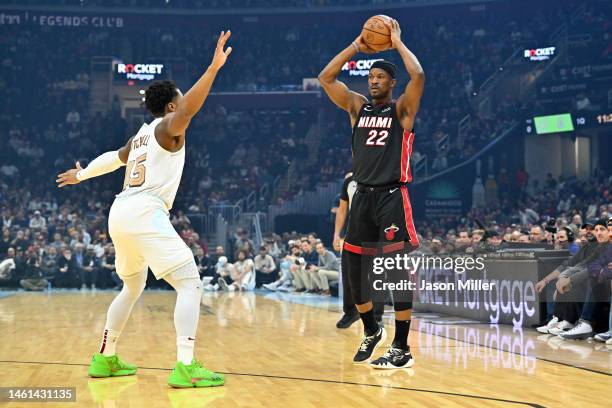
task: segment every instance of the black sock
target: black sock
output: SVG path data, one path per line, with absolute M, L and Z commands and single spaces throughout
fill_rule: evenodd
M 367 312 L 363 313 L 359 313 L 362 321 L 364 325 L 364 331 L 367 336 L 371 336 L 377 333 L 379 329 L 378 323 L 376 321 L 374 315 L 374 310 L 372 309 Z
M 411 320 L 404 321 L 402 320 L 395 320 L 395 334 L 392 346 L 396 348 L 399 348 L 403 350 L 409 350 L 408 343 L 408 337 L 410 326 Z

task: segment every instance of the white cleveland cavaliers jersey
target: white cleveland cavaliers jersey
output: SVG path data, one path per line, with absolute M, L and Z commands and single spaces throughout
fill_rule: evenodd
M 116 197 L 125 197 L 146 194 L 152 195 L 159 198 L 164 202 L 167 209 L 171 210 L 180 182 L 185 160 L 185 145 L 178 151 L 173 153 L 166 150 L 159 145 L 154 134 L 155 127 L 161 122 L 162 118 L 158 118 L 149 124 L 144 124 L 133 139 L 126 168 L 123 191 Z

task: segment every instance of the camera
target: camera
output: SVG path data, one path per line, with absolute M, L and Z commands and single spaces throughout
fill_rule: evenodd
M 547 222 L 545 228 L 546 231 L 552 233 L 552 234 L 556 234 L 558 230 L 558 229 L 556 226 L 556 219 L 554 218 L 550 218 Z

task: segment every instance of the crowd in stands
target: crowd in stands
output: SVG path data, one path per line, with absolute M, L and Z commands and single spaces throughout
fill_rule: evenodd
M 85 184 L 78 191 L 67 189 L 64 197 L 49 193 L 38 197 L 32 184 L 12 188 L 2 183 L 2 239 L 0 249 L 4 260 L 13 259 L 15 263 L 5 268 L 3 285 L 18 286 L 21 280 L 44 276 L 56 287 L 115 287 L 119 282 L 113 271 L 113 248 L 106 231 L 106 215 L 114 193 Z M 500 248 L 504 243 L 546 241 L 554 248 L 568 248 L 572 254 L 585 238 L 584 226 L 612 216 L 610 198 L 612 181 L 609 176 L 587 181 L 548 179 L 542 184 L 517 174 L 515 187 L 503 187 L 503 182 L 499 183 L 499 200 L 487 196 L 487 204 L 473 209 L 458 223 L 456 218 L 422 221 L 416 225 L 422 241 L 421 252 L 438 254 L 455 253 L 469 253 Z M 307 291 L 329 291 L 329 280 L 338 280 L 332 271 L 338 271 L 337 259 L 315 235 L 286 234 L 282 237 L 269 235 L 261 248 L 256 248 L 243 230 L 238 230 L 233 238 L 231 251 L 227 254 L 223 248 L 211 249 L 200 237 L 188 217 L 181 211 L 177 211 L 171 220 L 198 260 L 204 275 L 213 276 L 219 267 L 231 278 L 224 281 L 231 286 L 236 277 L 244 275 L 249 282 L 234 285 L 234 290 L 269 285 Z M 511 206 L 504 197 L 520 188 L 520 206 Z M 58 262 L 67 263 L 68 269 L 62 273 Z M 215 280 L 209 288 L 219 283 Z
M 581 339 L 594 336 L 600 341 L 610 341 L 612 332 L 602 330 L 601 316 L 609 305 L 612 256 L 609 241 L 612 237 L 612 204 L 610 200 L 612 180 L 610 176 L 584 181 L 555 179 L 550 175 L 543 184 L 532 182 L 524 175 L 517 178 L 517 186 L 525 206 L 504 209 L 491 205 L 473 209 L 468 216 L 448 229 L 448 224 L 434 223 L 417 228 L 421 236 L 420 252 L 427 255 L 472 254 L 511 247 L 515 243 L 569 251 L 568 260 L 537 284 L 535 289 L 548 299 L 549 322 L 537 330 L 570 339 Z M 106 204 L 89 198 L 87 207 L 71 203 L 84 201 L 75 197 L 94 189 L 68 194 L 76 200 L 57 201 L 50 193 L 40 198 L 28 192 L 28 188 L 11 190 L 4 183 L 2 191 L 2 238 L 0 242 L 0 286 L 39 291 L 48 288 L 118 288 L 122 285 L 114 267 L 114 250 L 106 231 Z M 172 223 L 193 252 L 206 291 L 249 291 L 255 289 L 336 296 L 339 276 L 339 255 L 331 250 L 314 234 L 268 234 L 258 249 L 243 229 L 237 229 L 226 252 L 224 247 L 209 248 L 194 229 L 189 218 L 179 211 L 172 218 Z M 550 294 L 555 291 L 567 298 L 553 300 Z M 153 284 L 163 287 L 163 281 Z
M 608 33 L 612 24 L 612 5 L 608 2 L 598 2 L 594 3 L 585 3 L 583 8 L 572 20 L 568 25 L 567 31 L 572 40 L 567 42 L 566 48 L 562 50 L 563 63 L 559 66 L 553 68 L 551 74 L 537 86 L 537 91 L 524 107 L 527 116 L 555 114 L 563 112 L 571 112 L 578 116 L 587 116 L 593 112 L 604 112 L 609 108 L 608 91 L 608 84 L 612 77 L 612 39 Z
M 23 1 L 13 0 L 8 0 L 7 3 L 37 5 L 68 6 L 91 7 L 115 7 L 148 8 L 193 9 L 219 9 L 242 8 L 279 8 L 294 7 L 301 8 L 337 6 L 374 5 L 395 4 L 399 4 L 403 2 L 402 0 L 211 0 L 207 1 L 201 0 L 131 0 L 127 2 L 120 0 L 30 0 Z
M 490 177 L 485 184 L 484 198 L 459 220 L 463 227 L 474 228 L 478 222 L 505 236 L 504 228 L 515 226 L 511 233 L 518 232 L 525 236 L 525 225 L 546 222 L 551 219 L 555 219 L 555 226 L 561 228 L 570 225 L 575 216 L 580 216 L 583 221 L 593 223 L 598 219 L 611 216 L 610 198 L 612 181 L 611 176 L 599 174 L 587 180 L 555 178 L 549 174 L 543 182 L 534 179 L 523 169 L 518 170 L 511 176 L 503 167 L 495 177 Z M 441 217 L 428 220 L 416 220 L 417 229 L 426 239 L 443 238 L 448 234 L 457 235 L 457 216 Z
M 187 61 L 185 83 L 191 83 L 201 74 L 203 58 L 211 55 L 218 29 L 210 25 L 161 25 L 152 29 L 148 36 L 132 35 L 140 26 L 128 25 L 120 28 L 62 27 L 22 25 L 16 37 L 14 26 L 0 26 L 0 42 L 5 50 L 0 66 L 0 88 L 5 96 L 0 103 L 1 141 L 11 147 L 3 152 L 3 174 L 24 174 L 32 165 L 38 175 L 54 173 L 77 159 L 84 161 L 97 153 L 119 146 L 133 130 L 121 116 L 120 102 L 116 98 L 107 114 L 91 114 L 89 109 L 90 65 L 93 56 L 112 55 L 131 61 L 148 61 L 152 55 Z M 546 38 L 578 3 L 563 2 L 556 13 L 549 13 L 546 7 L 534 8 L 525 21 L 517 22 L 520 17 L 499 20 L 495 13 L 486 13 L 466 24 L 455 24 L 452 7 L 441 14 L 403 24 L 403 35 L 426 69 L 428 84 L 415 126 L 416 133 L 413 164 L 427 154 L 431 172 L 441 171 L 471 156 L 509 125 L 512 116 L 504 103 L 495 108 L 504 114 L 484 118 L 470 110 L 470 101 L 475 90 L 517 47 Z M 183 209 L 205 210 L 208 204 L 235 201 L 284 173 L 292 161 L 299 161 L 299 179 L 283 199 L 321 181 L 337 179 L 348 169 L 338 157 L 349 157 L 349 126 L 347 118 L 334 107 L 331 121 L 324 124 L 316 161 L 303 165 L 311 154 L 303 139 L 311 124 L 317 121 L 315 112 L 284 110 L 283 114 L 258 109 L 238 110 L 221 106 L 207 106 L 190 129 L 198 149 L 190 151 L 185 174 L 186 196 L 179 196 L 177 206 Z M 340 20 L 334 25 L 319 25 L 313 30 L 310 23 L 288 20 L 278 24 L 244 24 L 233 28 L 232 45 L 241 58 L 233 58 L 215 82 L 216 91 L 254 91 L 301 85 L 302 78 L 314 78 L 329 59 L 357 34 L 353 25 Z M 272 1 L 262 2 L 237 0 L 206 3 L 210 7 L 276 5 L 287 2 Z M 470 113 L 472 126 L 466 140 L 459 142 L 456 136 L 458 121 Z M 58 4 L 93 6 L 102 3 L 94 1 L 66 1 Z M 294 1 L 291 5 L 304 6 L 330 3 L 326 1 Z M 402 64 L 395 52 L 386 52 L 378 55 Z M 131 1 L 129 5 L 165 3 L 152 1 Z M 407 78 L 402 74 L 397 89 L 403 89 Z M 195 202 L 204 194 L 211 203 Z M 172 1 L 167 7 L 186 6 Z M 237 166 L 243 158 L 248 165 Z M 363 4 L 382 2 L 363 0 Z M 451 49 L 453 54 L 438 51 Z M 397 10 L 402 16 L 408 12 Z

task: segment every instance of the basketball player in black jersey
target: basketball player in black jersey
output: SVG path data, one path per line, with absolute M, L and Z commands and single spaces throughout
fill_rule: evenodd
M 401 95 L 393 102 L 392 92 L 396 84 L 397 69 L 394 64 L 386 61 L 376 61 L 369 70 L 368 83 L 370 99 L 349 89 L 346 85 L 337 79 L 343 65 L 358 52 L 372 53 L 361 36 L 332 59 L 319 75 L 321 85 L 332 101 L 338 106 L 348 112 L 353 129 L 352 142 L 354 179 L 358 184 L 353 200 L 343 249 L 347 253 L 348 269 L 352 295 L 364 326 L 365 335 L 353 361 L 357 363 L 368 363 L 375 368 L 390 369 L 410 367 L 414 362 L 407 342 L 411 318 L 412 304 L 409 293 L 405 302 L 395 301 L 395 335 L 391 346 L 381 358 L 371 361 L 373 353 L 386 339 L 385 329 L 378 326 L 374 317 L 370 286 L 362 275 L 362 256 L 372 256 L 410 250 L 418 247 L 419 243 L 412 218 L 412 212 L 406 184 L 411 181 L 410 158 L 414 136 L 413 127 L 425 83 L 425 75 L 417 57 L 402 43 L 400 26 L 395 19 L 387 23 L 391 34 L 391 48 L 397 50 L 410 77 L 410 81 Z M 374 247 L 367 243 L 383 243 Z

